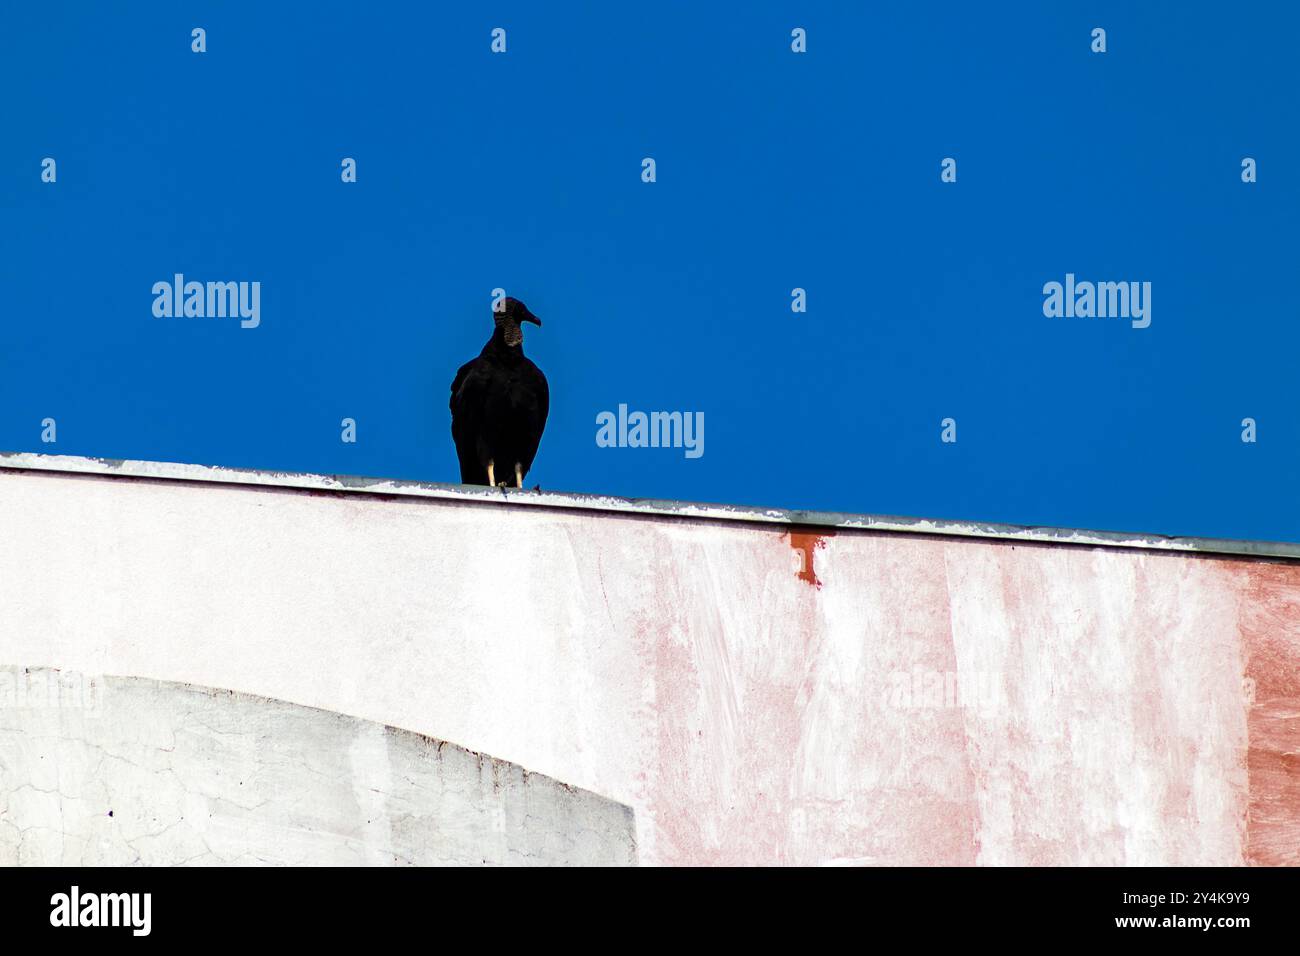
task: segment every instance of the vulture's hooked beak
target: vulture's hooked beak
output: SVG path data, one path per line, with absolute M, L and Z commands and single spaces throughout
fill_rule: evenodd
M 540 328 L 542 324 L 539 318 L 530 312 L 527 312 L 523 317 L 523 321 L 531 322 Z

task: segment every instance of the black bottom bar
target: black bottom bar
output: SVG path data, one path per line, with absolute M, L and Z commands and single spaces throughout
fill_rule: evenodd
M 1195 940 L 1227 945 L 1294 936 L 1300 875 L 1296 869 L 1173 869 L 719 870 L 553 871 L 543 875 L 522 870 L 462 871 L 326 869 L 136 870 L 35 868 L 0 870 L 0 915 L 7 947 L 34 936 L 48 940 L 75 933 L 79 942 L 97 942 L 98 938 L 188 940 L 209 944 L 263 942 L 343 944 L 365 940 L 368 947 L 395 932 L 434 946 L 482 945 L 500 932 L 473 943 L 474 925 L 553 945 L 623 939 L 727 943 L 729 951 L 739 939 L 764 940 L 769 933 L 847 931 L 858 936 L 893 930 L 924 933 L 928 944 L 945 941 L 1121 940 L 1182 944 Z

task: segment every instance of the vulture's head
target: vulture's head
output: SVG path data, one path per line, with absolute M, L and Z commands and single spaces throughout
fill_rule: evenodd
M 517 346 L 522 342 L 523 334 L 521 328 L 521 322 L 531 322 L 540 327 L 541 322 L 527 307 L 522 301 L 512 297 L 506 297 L 500 310 L 494 308 L 494 320 L 497 327 L 501 330 L 505 343 L 510 346 Z

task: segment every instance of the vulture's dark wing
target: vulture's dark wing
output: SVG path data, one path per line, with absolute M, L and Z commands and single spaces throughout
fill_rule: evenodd
M 520 462 L 525 473 L 531 468 L 544 430 L 549 411 L 549 387 L 545 376 L 537 366 L 528 359 L 524 359 L 524 367 L 521 371 L 521 384 L 528 397 L 526 403 L 524 446 L 521 450 Z
M 452 383 L 449 405 L 452 417 L 451 429 L 459 460 L 462 483 L 486 484 L 487 480 L 486 472 L 478 461 L 477 445 L 482 429 L 483 403 L 479 378 L 473 374 L 479 358 L 462 365 Z

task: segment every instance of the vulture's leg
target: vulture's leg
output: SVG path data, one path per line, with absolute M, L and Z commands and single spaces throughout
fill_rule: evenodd
M 517 462 L 515 465 L 515 474 L 518 489 L 522 489 L 522 482 L 523 478 L 521 464 Z
M 487 465 L 488 482 L 489 486 L 495 487 L 494 468 L 494 460 L 490 459 Z

